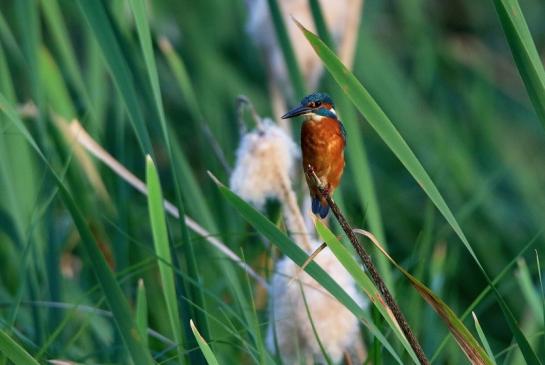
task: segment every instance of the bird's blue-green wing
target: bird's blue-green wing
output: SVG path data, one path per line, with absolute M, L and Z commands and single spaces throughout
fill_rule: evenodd
M 339 120 L 336 121 L 338 122 L 340 127 L 341 135 L 343 138 L 346 147 L 347 141 L 347 135 L 346 130 L 343 123 Z

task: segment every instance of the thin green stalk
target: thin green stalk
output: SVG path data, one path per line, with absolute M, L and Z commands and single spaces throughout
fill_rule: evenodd
M 275 32 L 277 38 L 283 53 L 286 66 L 294 91 L 296 100 L 300 100 L 306 95 L 304 82 L 295 54 L 293 50 L 282 14 L 277 0 L 267 0 L 274 26 Z
M 542 62 L 519 4 L 518 0 L 493 0 L 501 23 L 518 69 L 526 87 L 527 91 L 535 110 L 544 127 L 545 125 L 545 72 Z

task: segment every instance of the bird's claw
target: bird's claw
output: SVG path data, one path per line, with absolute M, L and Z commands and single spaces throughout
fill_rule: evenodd
M 328 185 L 326 186 L 321 186 L 320 188 L 322 197 L 325 198 L 327 198 L 329 196 L 330 190 L 330 186 Z
M 312 166 L 313 165 L 308 164 L 306 167 L 305 171 L 307 175 L 314 176 L 312 175 L 316 176 L 314 169 Z
M 316 174 L 314 169 L 312 165 L 309 164 L 306 169 L 306 174 L 313 180 L 314 184 L 318 189 L 323 197 L 326 198 L 329 196 L 330 190 L 330 185 L 328 184 L 323 183 L 320 179 Z

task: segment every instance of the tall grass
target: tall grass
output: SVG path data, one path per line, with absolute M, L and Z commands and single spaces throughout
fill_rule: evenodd
M 308 256 L 290 238 L 273 207 L 262 215 L 208 176 L 207 171 L 226 183 L 240 136 L 235 100 L 242 93 L 252 100 L 261 116 L 273 110 L 267 92 L 264 61 L 245 30 L 245 2 L 186 2 L 26 0 L 0 3 L 0 364 L 34 364 L 56 359 L 85 363 L 164 363 L 219 364 L 281 363 L 265 346 L 268 298 L 266 288 L 201 236 L 187 228 L 184 219 L 169 219 L 161 212 L 162 198 L 175 202 L 180 217 L 188 215 L 266 278 L 271 276 L 270 258 L 283 254 L 301 265 Z M 413 284 L 450 309 L 454 325 L 472 342 L 478 342 L 481 356 L 499 364 L 542 363 L 545 356 L 542 277 L 545 165 L 543 58 L 545 50 L 544 4 L 535 0 L 512 0 L 441 2 L 416 0 L 409 2 L 365 1 L 352 73 L 342 73 L 331 50 L 310 35 L 333 77 L 324 76 L 324 85 L 333 95 L 348 129 L 347 168 L 337 197 L 351 225 L 373 231 L 395 261 L 417 281 L 410 280 L 376 251 L 375 259 L 429 358 L 436 364 L 458 364 L 468 360 L 450 334 L 449 329 L 419 294 Z M 371 302 L 371 310 L 360 306 L 314 262 L 305 270 L 361 320 L 362 338 L 374 363 L 415 363 L 415 358 L 381 301 Z M 149 201 L 104 165 L 88 155 L 66 131 L 66 124 L 76 117 L 98 143 L 138 177 L 151 183 Z M 352 251 L 323 226 L 319 226 L 332 250 L 347 267 L 363 293 L 377 293 L 354 259 Z M 277 28 L 296 95 L 305 89 L 287 35 Z M 334 44 L 320 16 L 329 10 L 310 0 L 319 33 L 333 50 Z M 266 0 L 267 9 L 277 10 L 278 1 Z M 295 189 L 303 197 L 302 184 Z M 337 90 L 333 78 L 342 84 Z

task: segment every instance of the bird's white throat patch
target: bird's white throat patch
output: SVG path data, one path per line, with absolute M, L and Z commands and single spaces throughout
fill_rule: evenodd
M 325 118 L 325 117 L 315 113 L 310 112 L 308 113 L 303 114 L 304 119 L 308 121 L 313 121 L 318 122 Z
M 320 121 L 327 117 L 311 112 L 303 114 L 303 116 L 305 119 L 306 120 Z M 329 109 L 329 110 L 335 117 L 337 116 L 336 112 L 334 108 Z

